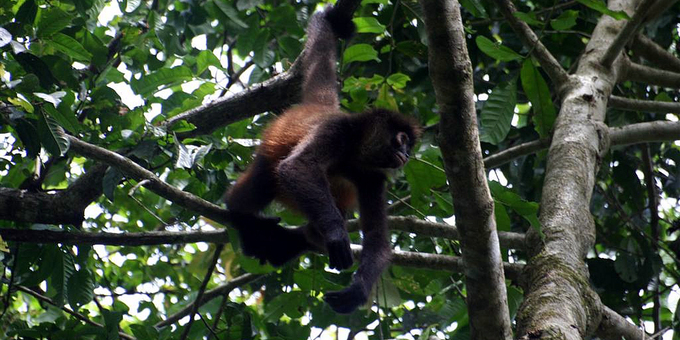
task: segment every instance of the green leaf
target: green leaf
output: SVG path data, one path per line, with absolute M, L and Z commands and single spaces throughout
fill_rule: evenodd
M 71 57 L 75 60 L 86 62 L 89 62 L 93 55 L 85 49 L 78 41 L 67 35 L 60 33 L 55 33 L 50 39 L 46 41 L 47 44 Z
M 91 273 L 87 269 L 82 269 L 71 276 L 68 281 L 68 294 L 67 294 L 69 303 L 72 307 L 76 308 L 92 301 L 94 294 L 94 280 Z
M 57 7 L 51 7 L 47 10 L 42 12 L 40 20 L 37 29 L 37 35 L 40 37 L 45 38 L 50 36 L 55 33 L 56 33 L 69 26 L 73 18 L 72 16 L 64 11 Z
M 261 30 L 257 35 L 253 44 L 253 60 L 256 65 L 264 69 L 268 67 L 273 63 L 276 56 L 269 46 L 270 40 L 270 32 L 267 30 Z
M 411 187 L 412 200 L 411 201 L 414 206 L 418 208 L 424 205 L 431 195 L 431 189 L 441 187 L 446 185 L 446 176 L 444 172 L 440 167 L 425 160 L 414 158 L 408 162 L 404 168 L 405 175 Z
M 357 33 L 377 33 L 379 34 L 385 32 L 385 26 L 380 23 L 376 18 L 372 17 L 355 17 L 353 20 L 357 28 Z
M 238 0 L 236 3 L 236 8 L 240 11 L 242 11 L 255 7 L 264 3 L 264 0 Z
M 504 140 L 510 130 L 516 103 L 516 78 L 509 82 L 498 84 L 492 91 L 488 99 L 484 104 L 481 115 L 481 141 L 496 145 Z
M 117 187 L 122 179 L 123 179 L 123 175 L 117 168 L 113 167 L 109 167 L 106 171 L 104 176 L 102 180 L 102 186 L 104 195 L 112 202 L 114 202 L 114 191 Z
M 356 61 L 367 61 L 371 60 L 380 61 L 378 57 L 378 53 L 371 45 L 367 44 L 357 44 L 353 45 L 346 49 L 343 55 L 343 61 L 345 64 Z
M 59 125 L 63 127 L 68 131 L 74 133 L 78 133 L 81 129 L 81 125 L 74 114 L 70 111 L 66 114 L 65 114 L 50 105 L 46 105 L 42 107 L 48 115 L 56 121 Z
M 459 3 L 474 16 L 478 18 L 488 18 L 488 15 L 483 5 L 480 0 L 463 0 Z
M 6 99 L 14 105 L 17 106 L 21 107 L 22 109 L 28 113 L 32 113 L 34 112 L 34 108 L 32 104 L 22 98 L 18 97 L 14 98 L 11 97 Z
M 213 66 L 219 69 L 223 69 L 219 59 L 215 55 L 212 51 L 208 50 L 203 50 L 205 51 L 201 51 L 197 57 L 197 74 L 201 74 L 208 69 L 208 66 Z
M 501 61 L 510 61 L 517 60 L 523 57 L 509 48 L 498 43 L 494 43 L 489 39 L 483 36 L 479 35 L 475 40 L 478 47 L 481 51 L 491 57 Z
M 542 235 L 541 226 L 538 216 L 539 205 L 535 202 L 530 202 L 523 199 L 518 195 L 502 185 L 498 182 L 490 181 L 488 185 L 494 199 L 497 204 L 502 204 L 512 209 L 530 223 L 532 227 Z
M 41 147 L 38 131 L 34 125 L 28 120 L 21 119 L 15 124 L 14 128 L 17 133 L 19 138 L 23 144 L 27 152 L 29 158 L 34 158 L 40 153 Z
M 398 105 L 395 98 L 392 95 L 390 91 L 390 86 L 385 82 L 381 87 L 378 93 L 378 96 L 374 104 L 375 107 L 383 108 L 394 111 L 398 111 Z
M 534 65 L 531 59 L 526 59 L 521 70 L 521 82 L 525 93 L 532 105 L 533 111 L 533 120 L 536 130 L 542 138 L 549 136 L 556 118 L 556 111 L 552 101 L 550 91 L 546 82 L 538 70 Z
M 390 75 L 387 79 L 387 83 L 391 86 L 396 89 L 400 89 L 405 87 L 407 82 L 411 80 L 409 76 L 402 73 L 397 73 Z
M 57 306 L 62 307 L 65 301 L 66 301 L 68 288 L 67 285 L 70 278 L 75 272 L 74 260 L 72 254 L 67 251 L 62 250 L 54 254 L 58 256 L 57 262 L 56 260 L 53 273 L 51 274 L 48 286 L 48 292 L 50 296 L 54 296 L 53 300 Z
M 239 18 L 239 14 L 237 10 L 232 6 L 232 2 L 228 2 L 223 0 L 214 0 L 215 5 L 231 20 L 231 23 L 235 24 L 243 28 L 248 28 L 249 26 Z
M 536 14 L 534 12 L 526 13 L 517 11 L 513 13 L 514 16 L 521 20 L 530 25 L 542 27 L 543 26 L 543 22 L 542 22 L 536 18 Z
M 65 136 L 63 128 L 59 125 L 55 119 L 46 115 L 45 113 L 41 111 L 39 120 L 38 129 L 42 144 L 48 152 L 54 156 L 60 156 L 66 153 L 69 148 L 70 144 L 69 140 Z
M 597 0 L 576 0 L 582 4 L 603 14 L 608 15 L 617 20 L 625 19 L 626 20 L 630 20 L 630 18 L 625 11 L 613 11 L 608 8 L 604 2 Z
M 556 30 L 566 30 L 576 25 L 576 21 L 578 17 L 579 12 L 575 10 L 568 10 L 563 12 L 560 16 L 555 19 L 551 20 L 550 25 Z
M 193 77 L 191 70 L 187 67 L 182 65 L 171 68 L 162 68 L 150 74 L 143 76 L 139 79 L 131 79 L 130 84 L 133 90 L 138 94 L 144 97 L 152 94 L 162 86 L 167 87 L 173 86 L 192 79 Z
M 104 318 L 104 322 L 106 333 L 106 340 L 119 340 L 119 325 L 123 317 L 123 313 L 118 311 L 110 311 L 104 308 L 100 309 Z

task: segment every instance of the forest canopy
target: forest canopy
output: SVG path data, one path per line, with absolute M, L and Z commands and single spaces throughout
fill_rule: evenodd
M 368 304 L 348 316 L 335 313 L 323 302 L 323 293 L 347 286 L 356 267 L 342 272 L 330 270 L 325 254 L 308 253 L 278 269 L 241 254 L 237 234 L 225 218 L 224 193 L 250 164 L 265 127 L 300 98 L 301 72 L 296 60 L 303 50 L 310 15 L 333 3 L 313 1 L 245 0 L 2 0 L 0 8 L 0 339 L 443 339 L 680 339 L 680 317 L 677 313 L 680 246 L 680 112 L 679 5 L 669 0 L 460 0 L 339 0 L 336 5 L 353 17 L 358 30 L 352 39 L 340 43 L 338 69 L 341 109 L 354 114 L 368 107 L 392 109 L 417 120 L 424 132 L 408 164 L 388 182 L 387 206 L 393 257 Z M 290 228 L 306 224 L 301 215 L 275 203 L 264 211 Z M 356 211 L 347 223 L 356 256 L 362 251 Z

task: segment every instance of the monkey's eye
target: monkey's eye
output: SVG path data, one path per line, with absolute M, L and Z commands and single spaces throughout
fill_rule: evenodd
M 402 132 L 398 132 L 396 136 L 395 137 L 396 145 L 397 147 L 410 144 L 409 143 L 410 139 L 406 133 Z

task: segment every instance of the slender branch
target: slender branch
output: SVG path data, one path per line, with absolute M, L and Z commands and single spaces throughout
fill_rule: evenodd
M 216 265 L 217 265 L 218 260 L 221 253 L 224 248 L 224 243 L 222 243 L 217 245 L 210 265 L 206 273 L 200 288 L 197 294 L 195 301 L 201 301 Z M 196 303 L 192 303 L 193 306 L 188 323 L 186 324 L 183 332 L 179 340 L 186 340 L 194 320 L 194 317 L 198 312 L 200 305 Z
M 178 312 L 155 324 L 154 327 L 161 328 L 173 324 L 194 311 L 194 305 L 202 306 L 209 302 L 213 299 L 225 295 L 234 289 L 250 283 L 264 276 L 263 275 L 249 274 L 245 274 L 235 278 L 228 282 L 205 292 L 200 300 L 196 300 Z M 196 301 L 200 301 L 198 305 Z
M 575 0 L 571 0 L 554 6 L 548 7 L 538 10 L 533 11 L 534 14 L 539 15 L 547 12 L 551 12 L 563 9 L 572 7 L 580 3 Z M 487 25 L 491 23 L 500 21 L 505 20 L 504 16 L 499 18 L 494 18 L 471 21 L 469 24 L 475 26 L 483 25 Z
M 514 16 L 516 9 L 511 1 L 507 0 L 495 0 L 507 22 L 523 43 L 525 47 L 533 51 L 533 55 L 538 61 L 548 75 L 556 86 L 558 90 L 558 94 L 562 92 L 561 88 L 567 84 L 569 76 L 559 63 L 550 52 L 542 43 L 538 37 L 528 25 Z
M 391 263 L 400 266 L 454 272 L 463 273 L 465 269 L 465 265 L 461 257 L 445 255 L 416 252 L 393 250 L 392 252 Z M 506 277 L 511 280 L 519 280 L 524 264 L 502 262 L 502 264 Z M 351 248 L 355 257 L 358 258 L 362 250 L 362 246 L 355 244 L 351 244 Z
M 46 244 L 59 243 L 73 245 L 103 245 L 126 246 L 143 246 L 169 244 L 182 244 L 199 242 L 216 243 L 222 243 L 229 242 L 228 230 L 224 229 L 211 231 L 190 231 L 180 232 L 158 231 L 131 233 L 118 233 L 100 232 L 96 233 L 71 231 L 70 232 L 47 230 L 20 229 L 0 228 L 0 235 L 6 241 L 10 241 L 26 243 L 39 243 Z
M 680 103 L 676 102 L 666 102 L 647 100 L 638 100 L 615 96 L 611 96 L 608 102 L 608 106 L 622 110 L 631 111 L 655 112 L 666 113 L 680 113 Z
M 532 154 L 541 150 L 548 148 L 550 144 L 550 138 L 545 138 L 543 139 L 537 140 L 520 144 L 484 158 L 484 165 L 487 170 L 498 167 L 514 159 L 525 155 Z
M 650 215 L 650 224 L 652 243 L 652 250 L 658 253 L 659 233 L 659 223 L 660 221 L 658 207 L 660 199 L 654 176 L 654 169 L 652 157 L 650 150 L 649 144 L 641 145 L 643 165 L 642 168 L 644 175 L 648 199 L 648 207 Z M 654 326 L 654 332 L 658 332 L 662 329 L 660 315 L 661 306 L 659 288 L 658 284 L 660 279 L 659 274 L 655 274 L 654 279 L 657 282 L 651 291 L 653 295 L 653 299 L 652 318 Z
M 641 34 L 638 34 L 630 45 L 629 47 L 638 55 L 649 61 L 659 68 L 680 73 L 680 59 L 656 43 L 652 40 Z
M 656 0 L 642 0 L 636 8 L 635 12 L 632 17 L 618 33 L 613 42 L 611 42 L 607 50 L 600 60 L 601 65 L 607 68 L 611 67 L 616 58 L 620 56 L 628 41 L 634 36 L 641 27 L 650 7 Z
M 228 230 L 224 229 L 208 231 L 188 231 L 178 232 L 160 231 L 129 233 L 116 233 L 102 232 L 94 233 L 73 231 L 69 232 L 49 230 L 20 229 L 0 228 L 0 236 L 6 241 L 29 243 L 41 243 L 45 244 L 54 243 L 85 245 L 144 246 L 167 244 L 181 244 L 201 242 L 212 243 L 224 243 L 229 242 Z M 457 228 L 446 224 L 429 222 L 410 217 L 393 216 L 388 218 L 388 225 L 391 229 L 406 232 L 415 233 L 421 236 L 438 237 L 457 240 L 459 236 Z M 524 233 L 499 232 L 500 242 L 502 246 L 512 249 L 522 249 L 524 245 Z M 350 220 L 347 224 L 349 231 L 358 231 L 358 220 Z
M 602 320 L 596 332 L 596 335 L 601 338 L 607 340 L 619 340 L 623 339 L 630 340 L 646 340 L 650 339 L 648 334 L 646 334 L 644 330 L 639 328 L 611 309 L 605 306 L 603 310 Z
M 677 89 L 680 88 L 680 73 L 658 69 L 627 61 L 619 80 L 627 80 L 636 81 L 651 85 L 655 85 L 664 87 Z
M 18 290 L 28 294 L 45 303 L 52 305 L 73 316 L 77 319 L 87 324 L 100 328 L 105 328 L 105 326 L 101 324 L 91 320 L 84 315 L 65 306 L 60 306 L 54 302 L 49 298 L 27 287 L 19 285 L 20 286 L 15 286 Z M 123 332 L 118 332 L 119 336 L 124 339 L 131 340 L 135 340 L 135 338 Z
M 646 15 L 644 20 L 645 24 L 649 23 L 657 19 L 660 15 L 664 13 L 674 5 L 677 0 L 658 0 L 649 8 Z
M 653 142 L 658 142 L 680 140 L 680 122 L 662 121 L 653 121 L 628 125 L 623 127 L 610 128 L 610 141 L 612 146 L 617 146 Z M 487 170 L 498 167 L 516 158 L 534 153 L 549 147 L 549 141 L 544 139 L 525 143 L 509 148 L 498 153 L 487 157 L 484 160 Z
M 82 141 L 75 137 L 68 135 L 64 136 L 69 140 L 71 150 L 89 158 L 97 160 L 101 162 L 117 168 L 126 175 L 138 181 L 147 181 L 144 186 L 158 195 L 195 212 L 223 224 L 230 223 L 229 211 L 190 193 L 176 188 L 164 182 L 153 173 L 137 164 L 131 160 L 119 154 L 97 146 Z

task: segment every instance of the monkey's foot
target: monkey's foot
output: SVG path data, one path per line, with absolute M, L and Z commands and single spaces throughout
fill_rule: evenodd
M 365 303 L 368 298 L 368 294 L 362 288 L 360 284 L 354 283 L 341 291 L 329 292 L 324 295 L 324 299 L 335 312 L 342 314 L 349 314 Z
M 341 270 L 351 267 L 353 263 L 352 253 L 350 247 L 349 237 L 346 231 L 343 229 L 341 234 L 337 236 L 331 237 L 326 241 L 326 247 L 329 257 L 329 267 Z
M 287 229 L 278 225 L 279 218 L 268 218 L 257 216 L 249 216 L 248 221 L 240 220 L 241 223 L 246 222 L 239 230 L 239 236 L 241 243 L 242 250 L 245 255 L 259 259 L 262 264 L 268 262 L 277 267 L 283 265 L 308 250 L 308 245 L 303 233 L 293 229 Z

